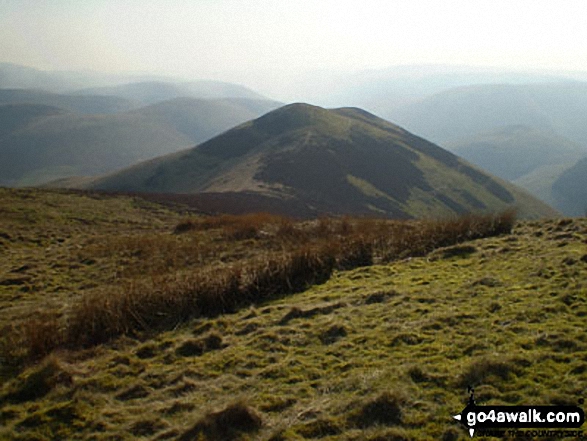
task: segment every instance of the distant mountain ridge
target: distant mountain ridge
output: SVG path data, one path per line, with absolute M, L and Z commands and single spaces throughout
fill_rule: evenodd
M 33 89 L 0 89 L 0 104 L 24 104 L 43 105 L 56 107 L 69 112 L 84 114 L 111 114 L 128 111 L 142 106 L 139 102 L 129 100 L 121 97 L 93 95 L 79 96 L 68 94 L 62 94 Z
M 397 110 L 393 114 L 394 120 L 411 131 L 440 144 L 474 136 L 480 133 L 492 131 L 499 127 L 517 125 L 531 126 L 542 130 L 555 132 L 581 145 L 587 144 L 587 81 L 566 81 L 553 83 L 535 84 L 490 84 L 459 87 L 441 92 Z
M 318 107 L 299 103 L 285 106 L 245 123 L 191 149 L 148 161 L 93 181 L 87 188 L 117 191 L 160 193 L 251 193 L 304 204 L 321 212 L 339 214 L 345 213 L 399 217 L 423 217 L 482 210 L 498 210 L 517 204 L 522 214 L 529 216 L 556 215 L 553 210 L 511 185 L 491 177 L 437 146 L 361 109 L 347 108 L 328 110 Z
M 61 94 L 114 96 L 140 102 L 143 105 L 175 98 L 180 96 L 209 99 L 214 98 L 237 98 L 268 99 L 245 86 L 221 81 L 205 80 L 182 80 L 160 75 L 139 74 L 125 73 L 113 74 L 89 71 L 65 71 L 43 70 L 11 63 L 0 62 L 0 89 L 32 89 Z
M 57 179 L 78 175 L 93 176 L 110 172 L 137 162 L 190 147 L 247 120 L 258 116 L 278 106 L 276 102 L 241 99 L 208 100 L 184 98 L 158 103 L 144 108 L 121 112 L 98 114 L 68 111 L 58 107 L 41 104 L 0 104 L 0 185 L 16 186 L 41 184 Z M 39 101 L 46 102 L 45 97 L 59 97 L 63 95 L 41 94 L 27 94 L 28 98 L 42 97 Z M 0 91 L 0 102 L 4 91 Z M 90 97 L 74 97 L 84 99 Z
M 553 191 L 552 186 L 562 173 L 573 166 L 576 162 L 587 154 L 587 148 L 571 141 L 555 132 L 527 126 L 518 125 L 504 127 L 456 142 L 449 142 L 445 144 L 446 148 L 470 162 L 497 176 L 515 183 L 546 203 L 568 215 L 576 214 L 576 209 L 569 210 L 569 201 L 563 201 L 565 197 Z
M 552 190 L 554 194 L 559 202 L 560 207 L 571 215 L 578 216 L 587 216 L 587 156 L 562 173 L 552 185 Z
M 497 129 L 455 142 L 444 144 L 447 149 L 501 178 L 513 181 L 526 175 L 541 167 L 560 164 L 572 164 L 587 153 L 587 148 L 579 145 L 553 132 L 533 127 L 521 125 L 512 125 L 498 128 Z
M 261 100 L 267 100 L 267 98 L 243 86 L 235 84 L 217 81 L 199 80 L 201 81 L 183 82 L 167 82 L 161 81 L 141 82 L 137 82 L 113 86 L 92 88 L 84 89 L 73 92 L 73 95 L 87 95 L 110 96 L 121 97 L 133 101 L 138 101 L 146 105 L 181 97 L 186 98 L 214 99 L 225 98 L 243 98 Z

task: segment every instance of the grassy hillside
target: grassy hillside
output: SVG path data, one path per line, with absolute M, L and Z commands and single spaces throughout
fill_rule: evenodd
M 528 174 L 514 181 L 515 184 L 525 189 L 534 196 L 548 204 L 552 207 L 567 215 L 570 215 L 563 206 L 559 204 L 561 198 L 557 198 L 553 192 L 552 186 L 557 179 L 568 169 L 574 165 L 573 163 L 567 163 L 551 166 L 547 165 L 539 168 Z
M 394 113 L 394 120 L 414 133 L 441 144 L 446 142 L 474 136 L 480 133 L 492 131 L 499 127 L 514 125 L 524 125 L 555 132 L 583 146 L 587 137 L 586 121 L 587 107 L 587 83 L 579 81 L 573 82 L 564 82 L 527 85 L 505 84 L 470 86 L 451 89 L 437 94 L 405 107 Z
M 96 180 L 89 188 L 113 191 L 132 191 L 153 193 L 250 192 L 285 200 L 300 202 L 321 212 L 379 215 L 399 218 L 434 216 L 478 210 L 498 210 L 517 204 L 523 216 L 553 215 L 553 211 L 509 184 L 497 181 L 490 176 L 472 167 L 452 154 L 390 123 L 359 109 L 349 108 L 330 110 L 305 104 L 292 104 L 278 109 L 220 135 L 192 149 L 143 163 Z
M 0 438 L 20 440 L 50 439 L 301 440 L 370 440 L 470 439 L 451 417 L 467 403 L 467 385 L 475 386 L 478 404 L 574 404 L 585 394 L 585 354 L 587 343 L 584 334 L 587 221 L 578 218 L 515 223 L 487 224 L 480 218 L 446 222 L 378 222 L 364 229 L 365 220 L 343 219 L 296 223 L 272 216 L 202 217 L 136 199 L 101 195 L 27 190 L 0 190 L 0 258 L 0 308 L 2 383 L 0 387 Z M 165 322 L 162 328 L 144 319 L 157 298 L 177 301 L 176 293 L 202 292 L 193 275 L 208 273 L 216 286 L 240 267 L 235 292 L 247 286 L 273 294 L 260 302 L 225 303 L 226 297 L 206 297 L 218 310 L 173 322 L 162 303 L 150 319 Z M 104 308 L 92 310 L 135 311 L 128 319 L 139 319 L 118 338 L 111 336 L 106 343 L 78 349 L 72 343 L 44 358 L 41 351 L 55 342 L 60 326 L 84 325 L 81 339 L 99 329 L 89 320 L 76 323 L 76 311 L 90 311 L 91 300 L 102 299 Z M 335 246 L 336 268 L 324 278 L 322 258 L 301 272 L 313 278 L 290 278 L 292 288 L 273 291 L 286 255 L 300 246 L 320 246 L 322 240 Z M 376 238 L 380 232 L 390 241 L 354 247 L 345 239 Z M 427 242 L 429 238 L 450 237 L 449 242 Z M 474 231 L 494 237 L 473 238 Z
M 275 107 L 276 103 L 268 101 L 251 101 L 246 99 L 224 100 L 199 100 L 186 98 L 167 101 L 133 111 L 108 115 L 83 115 L 37 104 L 14 104 L 0 105 L 0 120 L 3 124 L 0 133 L 0 184 L 17 186 L 36 185 L 61 178 L 80 175 L 93 176 L 110 172 L 144 160 L 192 146 L 247 120 L 255 117 Z

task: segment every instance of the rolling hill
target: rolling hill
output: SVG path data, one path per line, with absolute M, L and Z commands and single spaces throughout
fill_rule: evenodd
M 266 101 L 252 101 L 245 99 L 217 100 L 176 99 L 128 112 L 88 115 L 68 112 L 59 108 L 35 104 L 12 104 L 0 105 L 0 185 L 16 186 L 41 184 L 52 180 L 79 175 L 93 176 L 110 172 L 144 160 L 192 146 L 245 121 L 260 115 L 277 106 L 277 103 Z M 83 99 L 89 97 L 73 97 Z M 43 96 L 58 96 L 47 94 Z
M 407 104 L 418 101 L 447 90 L 466 86 L 486 84 L 529 84 L 561 82 L 573 78 L 585 80 L 586 76 L 580 73 L 528 72 L 466 66 L 426 64 L 422 65 L 408 65 L 333 75 L 323 74 L 317 79 L 315 74 L 297 86 L 306 88 L 300 91 L 305 96 L 309 96 L 312 101 L 331 107 L 350 105 L 363 108 L 392 121 L 397 121 L 397 116 L 402 115 L 398 111 Z
M 37 119 L 50 116 L 60 115 L 66 113 L 65 111 L 59 108 L 51 106 L 43 105 L 15 104 L 9 104 L 7 105 L 0 105 L 0 138 L 25 127 Z
M 55 107 L 75 113 L 86 114 L 112 114 L 127 111 L 141 107 L 141 103 L 116 96 L 107 96 L 93 95 L 79 96 L 64 94 L 53 93 L 35 89 L 0 89 L 0 104 L 28 104 L 45 105 Z
M 148 161 L 93 181 L 88 188 L 112 191 L 159 193 L 182 193 L 255 194 L 305 205 L 323 213 L 346 213 L 400 217 L 426 217 L 481 210 L 499 210 L 516 204 L 524 216 L 555 215 L 553 210 L 511 185 L 491 177 L 437 146 L 369 113 L 355 108 L 325 109 L 305 104 L 291 104 L 243 124 L 191 149 Z
M 121 97 L 133 101 L 138 101 L 144 104 L 151 104 L 176 98 L 183 97 L 206 99 L 229 98 L 242 98 L 262 100 L 267 98 L 243 86 L 235 84 L 217 81 L 199 80 L 201 81 L 183 82 L 171 82 L 159 81 L 137 82 L 112 86 L 84 89 L 74 92 L 75 95 L 92 95 Z
M 282 105 L 274 101 L 242 98 L 222 99 L 199 99 L 182 97 L 156 103 L 130 112 L 130 114 L 150 119 L 160 124 L 163 123 L 171 127 L 178 132 L 188 137 L 193 145 L 199 143 L 223 132 L 239 124 L 259 116 Z
M 33 89 L 42 88 L 48 90 L 61 92 L 70 88 L 73 84 L 78 88 L 83 86 L 86 82 L 82 80 L 81 83 L 79 76 L 63 72 L 50 72 L 37 69 L 12 63 L 0 62 L 0 88 L 5 89 Z
M 562 173 L 571 167 L 581 158 L 587 154 L 587 149 L 553 132 L 543 130 L 533 127 L 519 125 L 503 127 L 477 136 L 456 142 L 447 142 L 445 147 L 459 156 L 497 176 L 510 181 L 523 188 L 538 198 L 567 215 L 575 215 L 577 210 L 569 209 L 569 196 L 563 196 L 554 192 L 552 186 Z
M 443 145 L 447 142 L 475 136 L 480 133 L 490 132 L 502 126 L 524 125 L 555 132 L 581 145 L 585 145 L 587 138 L 587 82 L 575 81 L 566 82 L 522 85 L 502 84 L 471 86 L 450 89 L 406 106 L 393 113 L 394 120 L 412 132 Z
M 533 127 L 517 125 L 505 127 L 467 139 L 445 144 L 444 147 L 470 162 L 499 177 L 512 181 L 520 178 L 543 166 L 555 166 L 561 164 L 572 164 L 587 153 L 587 149 L 555 133 L 544 131 Z

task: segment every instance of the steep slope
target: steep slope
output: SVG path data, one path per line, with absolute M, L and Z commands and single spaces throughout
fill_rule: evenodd
M 479 133 L 488 132 L 500 126 L 517 125 L 526 125 L 556 132 L 581 145 L 585 145 L 587 138 L 587 82 L 568 82 L 526 85 L 503 84 L 462 87 L 448 90 L 407 106 L 393 114 L 395 121 L 417 134 L 438 143 L 443 143 L 473 136 Z
M 572 164 L 587 153 L 587 149 L 555 133 L 545 131 L 532 127 L 520 125 L 513 126 L 501 127 L 491 132 L 480 134 L 474 137 L 451 143 L 445 143 L 444 147 L 470 162 L 499 177 L 509 180 L 516 180 L 544 166 L 554 166 L 562 164 Z
M 587 214 L 587 157 L 579 161 L 573 166 L 562 173 L 558 179 L 553 183 L 552 187 L 553 195 L 557 198 L 557 202 L 561 209 L 570 214 L 578 216 Z
M 110 115 L 84 115 L 71 113 L 52 107 L 25 104 L 0 106 L 0 185 L 37 185 L 51 180 L 78 175 L 99 175 L 132 165 L 137 162 L 180 150 L 201 142 L 242 122 L 255 117 L 275 107 L 276 103 L 265 101 L 233 100 L 206 100 L 178 99 L 129 112 Z
M 278 109 L 220 135 L 192 149 L 143 163 L 92 182 L 90 188 L 117 191 L 133 191 L 157 193 L 250 192 L 304 203 L 323 212 L 380 215 L 396 217 L 422 217 L 481 210 L 496 210 L 518 204 L 522 214 L 527 216 L 554 215 L 552 210 L 523 192 L 472 167 L 454 155 L 390 123 L 359 109 L 349 108 L 330 110 L 304 104 L 292 104 Z
M 565 163 L 565 164 L 548 165 L 538 168 L 531 172 L 512 182 L 516 185 L 523 188 L 536 197 L 566 215 L 572 215 L 566 209 L 559 204 L 559 200 L 553 191 L 552 187 L 554 183 L 572 164 Z

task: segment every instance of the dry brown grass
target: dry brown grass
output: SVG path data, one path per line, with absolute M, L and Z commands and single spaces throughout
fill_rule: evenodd
M 510 232 L 515 220 L 513 211 L 498 215 L 470 215 L 449 220 L 407 222 L 344 218 L 340 219 L 324 218 L 307 222 L 298 222 L 272 215 L 219 216 L 182 222 L 171 235 L 118 238 L 98 251 L 135 256 L 142 277 L 136 277 L 137 271 L 126 271 L 135 277 L 122 280 L 115 285 L 88 293 L 71 306 L 61 320 L 31 320 L 27 323 L 24 341 L 31 359 L 47 354 L 57 347 L 75 348 L 93 346 L 123 335 L 136 335 L 169 329 L 190 318 L 227 313 L 280 296 L 301 291 L 312 285 L 326 281 L 334 270 L 345 270 L 412 256 L 421 256 L 437 248 L 477 238 Z M 190 253 L 198 255 L 190 260 Z

